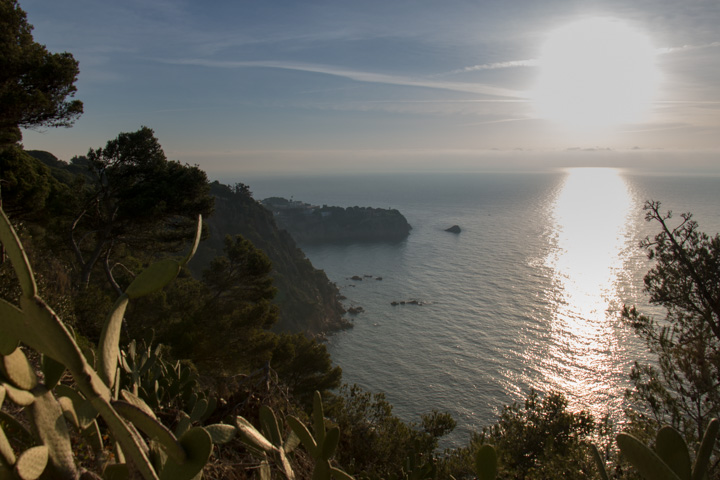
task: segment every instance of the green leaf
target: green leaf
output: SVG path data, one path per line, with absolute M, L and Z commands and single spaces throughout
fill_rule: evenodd
M 267 458 L 265 455 L 265 457 L 261 462 L 258 471 L 260 479 L 261 480 L 271 480 L 271 469 Z
M 208 407 L 208 401 L 204 398 L 200 398 L 194 405 L 191 413 L 190 414 L 190 418 L 192 422 L 199 422 L 205 413 Z
M 66 369 L 63 364 L 55 360 L 47 355 L 43 354 L 41 361 L 41 366 L 44 376 L 44 385 L 49 389 L 54 388 L 62 377 Z
M 29 261 L 22 245 L 17 235 L 5 213 L 0 208 L 0 240 L 10 260 L 20 284 L 24 297 L 31 298 L 37 295 L 37 288 L 31 267 Z
M 226 444 L 232 440 L 235 436 L 237 431 L 236 427 L 231 425 L 225 424 L 214 424 L 205 427 L 211 437 L 213 444 L 218 445 Z
M 43 351 L 45 343 L 30 329 L 26 323 L 26 314 L 16 306 L 0 298 L 0 318 L 2 318 L 2 329 L 0 343 L 0 354 L 7 355 L 13 352 L 19 344 L 19 340 L 22 336 L 24 344 L 38 351 Z
M 191 480 L 201 471 L 207 463 L 212 450 L 212 441 L 209 433 L 202 427 L 194 427 L 186 432 L 180 439 L 180 443 L 185 451 L 186 457 L 184 463 L 179 463 L 169 456 L 163 468 L 160 476 L 160 480 Z
M 8 398 L 17 405 L 22 406 L 28 406 L 32 404 L 35 400 L 34 395 L 30 392 L 25 390 L 19 389 L 8 383 L 0 382 L 4 389 Z
M 292 430 L 299 438 L 301 442 L 309 454 L 314 458 L 319 457 L 318 445 L 306 426 L 298 419 L 292 416 L 287 416 L 287 422 Z
M 13 385 L 23 390 L 30 390 L 36 386 L 38 382 L 33 368 L 30 364 L 22 350 L 18 348 L 8 355 L 0 356 L 0 369 Z
M 329 480 L 330 476 L 331 468 L 328 460 L 322 460 L 320 459 L 316 461 L 315 466 L 313 471 L 312 480 Z
M 301 442 L 300 438 L 295 432 L 292 428 L 286 439 L 283 445 L 283 449 L 286 454 L 289 454 L 293 452 Z
M 97 370 L 101 378 L 109 388 L 113 387 L 116 375 L 116 371 L 120 355 L 119 344 L 121 332 L 122 322 L 129 300 L 128 294 L 125 294 L 119 297 L 105 321 L 98 346 L 98 366 Z
M 66 419 L 70 421 L 74 427 L 80 430 L 80 422 L 71 399 L 67 397 L 59 397 L 58 400 L 59 404 L 60 404 Z
M 144 400 L 131 392 L 123 389 L 120 393 L 124 401 L 142 410 L 148 416 L 154 419 L 157 419 L 156 415 L 150 407 L 146 404 Z
M 323 409 L 322 398 L 319 392 L 315 390 L 313 401 L 313 424 L 315 437 L 319 446 L 324 442 L 325 434 L 324 411 Z
M 34 480 L 40 477 L 46 468 L 48 461 L 48 447 L 44 445 L 32 447 L 21 454 L 15 465 L 15 471 L 18 477 L 23 480 Z
M 10 466 L 14 465 L 16 461 L 16 457 L 12 448 L 9 442 L 1 425 L 0 426 L 0 465 Z
M 202 231 L 202 215 L 198 215 L 198 221 L 197 225 L 196 232 L 193 244 L 187 256 L 182 260 L 181 265 L 184 266 L 188 263 L 195 254 L 199 245 L 201 239 Z
M 329 460 L 334 454 L 336 449 L 339 442 L 340 435 L 340 431 L 338 427 L 334 427 L 327 432 L 325 439 L 322 445 L 322 458 Z
M 491 445 L 486 445 L 481 446 L 477 452 L 475 458 L 475 472 L 478 476 L 479 480 L 494 480 L 497 475 L 497 456 L 495 448 Z
M 181 265 L 177 260 L 169 259 L 164 259 L 150 265 L 137 276 L 126 290 L 125 293 L 130 299 L 138 298 L 160 290 L 174 279 L 180 271 Z
M 59 398 L 58 399 L 64 411 L 68 412 L 69 415 L 74 418 L 75 425 L 81 430 L 87 428 L 98 416 L 98 412 L 89 400 L 85 399 L 81 394 L 71 387 L 63 384 L 55 386 L 55 391 Z
M 178 413 L 179 419 L 175 429 L 175 436 L 180 437 L 186 433 L 190 429 L 192 422 L 189 416 L 185 412 L 181 411 Z
M 238 433 L 242 441 L 251 447 L 255 448 L 260 451 L 267 453 L 271 453 L 276 449 L 255 427 L 242 417 L 238 416 L 236 419 L 236 424 L 238 431 Z
M 19 345 L 19 339 L 8 331 L 10 329 L 3 328 L 2 334 L 0 336 L 0 355 L 8 355 L 14 351 Z M 5 325 L 2 326 L 5 327 Z
M 49 355 L 66 366 L 76 378 L 89 367 L 73 336 L 51 308 L 40 297 L 28 298 L 20 298 L 22 310 L 27 318 L 27 323 L 25 327 L 26 333 L 19 335 L 23 342 L 39 352 Z
M 649 480 L 681 480 L 669 466 L 663 462 L 661 458 L 653 451 L 633 436 L 625 433 L 621 433 L 617 435 L 616 440 L 622 454 L 635 468 L 644 477 Z
M 281 468 L 287 480 L 295 480 L 295 475 L 291 465 L 285 453 L 281 448 L 277 452 L 277 456 L 279 457 L 280 463 Z
M 697 452 L 695 462 L 692 473 L 692 480 L 703 480 L 706 476 L 714 446 L 720 429 L 720 422 L 716 417 L 709 422 L 702 439 L 701 444 Z
M 595 444 L 590 444 L 589 446 L 601 480 L 609 480 L 608 474 L 606 469 L 605 462 L 602 457 L 598 449 Z
M 217 407 L 217 398 L 213 396 L 207 399 L 207 405 L 205 411 L 205 412 L 200 419 L 201 423 L 205 422 L 215 410 Z
M 82 431 L 82 435 L 86 440 L 88 444 L 92 447 L 95 452 L 102 452 L 104 447 L 102 437 L 97 420 L 95 420 Z
M 51 392 L 39 384 L 33 391 L 36 399 L 29 408 L 31 421 L 35 424 L 34 430 L 37 434 L 42 444 L 48 446 L 50 462 L 62 478 L 76 478 L 78 474 L 75 463 L 68 429 L 64 419 L 63 410 Z
M 262 405 L 259 411 L 259 418 L 264 432 L 273 445 L 280 447 L 282 444 L 282 438 L 277 419 L 273 411 L 269 407 Z
M 178 463 L 184 463 L 186 460 L 186 452 L 178 440 L 168 428 L 163 425 L 152 415 L 148 414 L 146 410 L 134 404 L 119 400 L 111 403 L 119 414 L 128 420 L 151 439 L 155 439 L 163 446 L 169 457 Z
M 682 480 L 690 480 L 691 476 L 691 461 L 689 451 L 686 443 L 683 437 L 676 430 L 669 426 L 665 426 L 659 430 L 657 435 L 655 449 L 658 455 L 676 474 Z

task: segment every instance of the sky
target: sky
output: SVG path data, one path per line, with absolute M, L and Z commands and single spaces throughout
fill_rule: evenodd
M 18 0 L 34 26 L 34 38 L 53 52 L 70 51 L 81 65 L 76 97 L 84 102 L 85 112 L 73 127 L 24 131 L 24 148 L 50 151 L 64 161 L 104 145 L 119 134 L 148 126 L 154 130 L 169 159 L 202 166 L 212 179 L 245 173 L 455 170 L 568 164 L 667 166 L 686 171 L 720 168 L 720 8 L 716 0 L 474 0 L 421 1 L 354 0 L 259 1 L 255 0 Z M 622 26 L 630 37 L 603 27 L 597 49 L 582 38 L 553 35 L 562 30 L 595 19 Z M 584 125 L 584 120 L 602 117 L 594 110 L 603 106 L 610 112 L 647 93 L 647 101 L 631 116 L 617 115 L 602 125 Z M 624 64 L 611 61 L 636 47 L 633 38 L 643 38 L 653 55 L 631 58 Z M 543 81 L 560 96 L 569 92 L 581 98 L 560 100 L 540 90 Z M 560 67 L 551 67 L 550 39 L 559 44 Z M 562 109 L 574 105 L 587 110 L 581 116 L 561 115 Z M 637 74 L 630 65 L 653 64 Z

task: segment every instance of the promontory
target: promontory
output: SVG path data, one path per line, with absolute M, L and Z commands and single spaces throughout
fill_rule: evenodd
M 388 242 L 401 241 L 408 236 L 412 228 L 405 218 L 398 210 L 356 206 L 347 208 L 323 205 L 322 207 L 279 197 L 271 197 L 262 201 L 263 205 L 272 212 L 279 227 L 288 231 L 295 241 L 301 244 L 309 244 L 347 242 Z

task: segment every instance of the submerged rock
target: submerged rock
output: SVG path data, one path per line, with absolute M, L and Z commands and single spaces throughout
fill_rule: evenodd
M 457 225 L 453 225 L 453 226 L 446 229 L 444 230 L 447 232 L 458 234 L 461 232 L 461 228 Z

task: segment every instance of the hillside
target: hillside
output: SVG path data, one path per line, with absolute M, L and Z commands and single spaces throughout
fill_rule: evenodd
M 238 185 L 235 189 L 214 181 L 211 185 L 211 192 L 215 199 L 214 213 L 205 222 L 209 230 L 209 237 L 202 242 L 195 257 L 189 266 L 194 276 L 199 277 L 213 258 L 223 254 L 223 242 L 226 235 L 242 235 L 267 254 L 273 264 L 274 286 L 278 289 L 275 301 L 280 309 L 280 318 L 274 328 L 279 331 L 302 332 L 316 334 L 334 331 L 353 326 L 350 322 L 342 317 L 345 311 L 338 298 L 338 288 L 330 282 L 323 271 L 315 269 L 287 232 L 278 229 L 271 213 L 254 200 L 245 186 Z M 27 151 L 30 155 L 44 164 L 51 175 L 64 184 L 70 185 L 75 177 L 86 173 L 81 167 L 83 159 L 76 159 L 74 163 L 63 162 L 50 153 L 41 151 Z
M 276 302 L 280 308 L 280 319 L 276 328 L 295 332 L 304 331 L 315 333 L 327 332 L 350 327 L 351 323 L 341 317 L 346 312 L 338 300 L 339 290 L 330 282 L 324 272 L 315 268 L 296 245 L 290 234 L 278 228 L 271 213 L 253 199 L 250 191 L 243 184 L 232 188 L 214 181 L 211 185 L 211 192 L 215 197 L 215 212 L 206 222 L 209 229 L 209 238 L 202 242 L 192 265 L 193 273 L 198 274 L 216 256 L 222 254 L 223 240 L 226 235 L 242 235 L 267 254 L 273 264 L 274 285 L 278 288 Z

